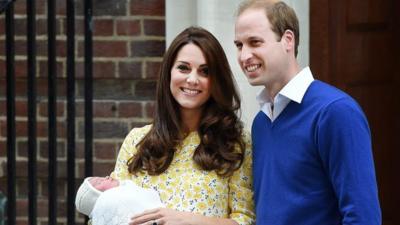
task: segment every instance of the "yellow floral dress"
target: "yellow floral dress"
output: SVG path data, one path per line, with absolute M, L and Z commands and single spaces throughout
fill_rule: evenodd
M 159 192 L 161 200 L 167 207 L 181 211 L 193 212 L 207 216 L 233 219 L 240 224 L 255 224 L 255 219 L 252 186 L 251 155 L 251 146 L 249 134 L 243 135 L 246 145 L 246 149 L 244 161 L 240 169 L 234 172 L 233 176 L 227 177 L 220 177 L 213 171 L 206 171 L 199 169 L 192 159 L 193 154 L 200 141 L 197 131 L 190 133 L 177 148 L 172 162 L 167 170 L 162 174 L 155 176 L 151 176 L 146 173 L 130 174 L 127 166 L 127 162 L 137 151 L 136 146 L 139 142 L 147 133 L 150 129 L 152 125 L 148 125 L 141 128 L 135 128 L 128 134 L 123 143 L 117 159 L 115 168 L 110 177 L 120 180 L 131 179 L 138 185 L 147 188 L 153 188 Z

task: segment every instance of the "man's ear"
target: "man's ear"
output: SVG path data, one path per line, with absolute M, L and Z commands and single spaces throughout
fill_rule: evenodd
M 285 46 L 287 52 L 291 52 L 290 51 L 294 52 L 295 42 L 295 36 L 292 30 L 287 29 L 282 36 L 282 41 L 284 42 Z

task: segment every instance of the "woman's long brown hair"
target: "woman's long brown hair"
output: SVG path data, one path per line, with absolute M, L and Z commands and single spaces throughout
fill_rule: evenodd
M 156 95 L 155 111 L 153 125 L 150 130 L 137 146 L 138 152 L 128 162 L 129 172 L 134 173 L 145 171 L 150 175 L 158 175 L 166 171 L 172 161 L 177 145 L 185 138 L 183 133 L 179 107 L 170 90 L 171 70 L 179 50 L 187 44 L 192 43 L 199 47 L 205 56 L 211 81 L 211 97 L 205 104 L 197 131 L 200 138 L 200 143 L 194 153 L 193 160 L 202 169 L 208 171 L 215 170 L 220 176 L 229 176 L 242 165 L 244 156 L 245 144 L 242 138 L 243 125 L 236 114 L 240 108 L 240 99 L 235 85 L 230 67 L 223 49 L 216 38 L 209 32 L 199 27 L 189 27 L 179 34 L 173 41 L 164 56 L 159 74 Z

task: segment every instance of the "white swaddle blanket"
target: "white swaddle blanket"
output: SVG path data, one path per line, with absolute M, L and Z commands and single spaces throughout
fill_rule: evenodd
M 121 181 L 119 186 L 105 191 L 99 196 L 90 215 L 92 221 L 92 225 L 127 225 L 133 215 L 143 212 L 144 210 L 156 208 L 164 206 L 161 201 L 157 191 L 150 189 L 141 188 L 128 179 L 124 181 Z

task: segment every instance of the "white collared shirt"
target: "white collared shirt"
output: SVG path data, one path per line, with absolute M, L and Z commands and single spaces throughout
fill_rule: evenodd
M 273 99 L 273 103 L 269 101 L 270 97 L 269 98 L 268 92 L 266 88 L 262 89 L 260 93 L 257 96 L 257 100 L 259 103 L 261 111 L 262 111 L 273 121 L 278 117 L 289 103 L 290 101 L 294 101 L 300 104 L 303 98 L 305 93 L 310 85 L 314 79 L 309 67 L 308 66 L 303 69 L 288 82 L 279 92 Z

